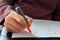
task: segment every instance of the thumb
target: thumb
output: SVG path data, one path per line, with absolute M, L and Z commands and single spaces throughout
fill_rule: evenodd
M 25 16 L 27 19 L 29 25 L 31 26 L 31 25 L 33 21 L 33 19 L 32 18 L 27 16 L 26 14 Z

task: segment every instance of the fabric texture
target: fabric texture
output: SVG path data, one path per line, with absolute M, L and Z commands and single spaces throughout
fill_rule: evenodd
M 0 25 L 2 21 L 9 13 L 9 12 L 16 11 L 14 9 L 17 7 L 21 7 L 25 14 L 35 19 L 40 19 L 51 20 L 55 20 L 60 21 L 60 0 L 0 0 Z

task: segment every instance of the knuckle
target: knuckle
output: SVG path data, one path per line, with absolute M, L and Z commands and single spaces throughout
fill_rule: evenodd
M 5 23 L 6 22 L 10 23 L 13 19 L 14 18 L 9 17 L 5 19 Z
M 8 18 L 6 15 L 5 20 L 9 18 L 9 16 Z
M 23 19 L 21 18 L 17 20 L 20 24 L 21 23 L 23 22 Z
M 15 14 L 11 13 L 5 17 L 5 19 L 9 19 L 14 17 Z
M 4 18 L 7 19 L 10 17 L 11 17 L 12 14 L 11 13 Z
M 5 19 L 6 20 L 11 19 L 11 17 L 10 16 L 6 16 Z

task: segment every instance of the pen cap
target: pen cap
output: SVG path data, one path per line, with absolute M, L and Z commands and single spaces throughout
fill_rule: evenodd
M 17 7 L 15 8 L 16 12 L 19 12 L 17 13 L 23 16 L 24 16 L 24 14 L 21 8 L 20 7 Z
M 15 9 L 18 14 L 22 15 L 27 24 L 28 24 L 27 18 L 26 18 L 24 13 L 20 7 L 16 7 Z

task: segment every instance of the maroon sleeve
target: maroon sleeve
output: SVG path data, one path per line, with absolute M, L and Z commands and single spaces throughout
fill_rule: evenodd
M 60 0 L 58 0 L 58 1 L 55 11 L 53 12 L 52 19 L 58 21 L 60 21 Z
M 8 13 L 15 10 L 14 9 L 13 6 L 16 1 L 17 0 L 0 0 L 0 22 L 8 15 L 6 14 L 10 14 Z

